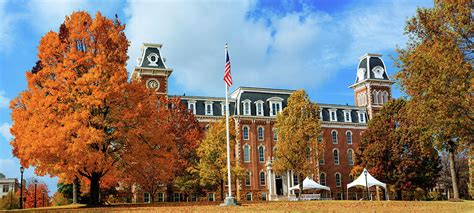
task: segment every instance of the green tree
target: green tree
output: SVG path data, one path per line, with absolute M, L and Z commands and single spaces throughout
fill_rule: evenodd
M 200 144 L 197 150 L 197 156 L 200 158 L 196 168 L 191 167 L 190 170 L 198 174 L 200 181 L 200 185 L 210 190 L 215 190 L 219 189 L 222 201 L 224 198 L 224 186 L 227 180 L 227 160 L 226 137 L 226 132 L 225 117 L 218 122 L 211 124 L 203 140 Z M 231 160 L 231 173 L 234 184 L 236 179 L 242 177 L 244 173 L 243 168 L 236 164 L 234 160 Z M 230 142 L 230 146 L 235 147 L 235 124 L 232 118 L 229 120 Z M 231 152 L 231 158 L 233 155 Z
M 322 149 L 321 144 L 316 143 L 321 132 L 321 128 L 319 116 L 319 107 L 310 101 L 308 96 L 304 90 L 298 90 L 291 94 L 288 100 L 288 105 L 281 113 L 277 115 L 276 121 L 276 126 L 278 130 L 278 142 L 276 145 L 275 159 L 273 165 L 274 171 L 282 173 L 292 169 L 298 177 L 298 182 L 302 183 L 304 178 L 311 175 L 313 173 L 317 173 L 317 168 L 318 154 Z M 303 186 L 300 184 L 299 192 L 301 195 Z
M 473 61 L 474 55 L 473 50 L 474 24 L 472 16 L 472 1 L 468 0 L 451 1 L 445 0 L 436 0 L 433 8 L 419 8 L 415 17 L 408 20 L 405 32 L 408 36 L 409 40 L 405 49 L 397 49 L 398 55 L 397 66 L 401 69 L 395 76 L 400 83 L 402 90 L 411 97 L 408 112 L 413 119 L 413 125 L 424 127 L 427 135 L 434 138 L 436 147 L 440 150 L 447 150 L 449 155 L 452 185 L 454 193 L 454 198 L 459 199 L 458 181 L 454 159 L 457 151 L 464 149 L 473 142 L 474 134 L 474 109 L 473 96 L 474 82 Z
M 397 190 L 397 196 L 400 200 L 403 190 L 412 196 L 416 188 L 421 188 L 426 190 L 435 185 L 440 169 L 440 160 L 437 152 L 433 147 L 429 138 L 420 133 L 426 130 L 409 125 L 411 121 L 406 111 L 407 102 L 403 99 L 389 101 L 382 109 L 369 123 L 367 130 L 364 132 L 362 140 L 356 152 L 356 162 L 357 168 L 368 168 L 369 172 L 382 181 L 394 186 Z

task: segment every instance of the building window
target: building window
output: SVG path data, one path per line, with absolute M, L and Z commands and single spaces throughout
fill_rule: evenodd
M 278 132 L 276 128 L 273 128 L 272 133 L 273 131 L 273 139 L 274 141 L 278 141 Z
M 248 201 L 252 201 L 252 193 L 251 192 L 247 192 L 246 195 L 246 200 Z
M 264 152 L 264 148 L 263 146 L 259 146 L 258 150 L 259 156 L 259 161 L 260 163 L 264 163 L 265 159 Z
M 325 173 L 321 173 L 320 176 L 320 184 L 324 186 L 326 186 L 326 174 Z
M 263 141 L 264 139 L 264 131 L 263 127 L 258 127 L 257 132 L 258 130 L 258 139 L 259 141 Z
M 208 201 L 215 201 L 215 194 L 213 193 L 208 193 Z
M 251 173 L 249 172 L 247 172 L 245 178 L 245 184 L 246 186 L 250 186 L 251 184 Z
M 208 115 L 213 115 L 213 102 L 206 102 L 205 105 L 205 110 L 206 108 L 205 114 Z
M 334 149 L 333 152 L 334 163 L 335 165 L 339 165 L 339 151 L 336 149 Z
M 260 185 L 263 186 L 267 183 L 266 182 L 265 172 L 261 171 L 263 172 L 260 172 L 259 176 L 260 180 Z
M 245 140 L 249 140 L 249 127 L 248 126 L 244 126 L 243 129 L 243 139 Z
M 346 134 L 347 143 L 350 144 L 352 144 L 352 132 L 351 131 L 347 131 Z
M 196 102 L 194 101 L 188 101 L 188 110 L 189 110 L 194 114 L 196 114 L 196 104 L 195 106 Z
M 261 196 L 262 201 L 266 201 L 267 200 L 267 196 L 266 192 L 262 192 L 261 194 L 262 198 Z
M 384 91 L 383 96 L 384 103 L 387 103 L 388 101 L 388 92 Z
M 273 97 L 266 100 L 269 101 L 270 109 L 270 116 L 276 116 L 280 111 L 281 113 L 282 107 L 282 103 L 283 99 L 278 97 Z
M 323 135 L 321 135 L 323 134 L 319 135 L 317 141 L 319 142 L 317 143 L 322 143 L 323 141 Z
M 294 185 L 300 184 L 299 183 L 298 178 L 298 175 L 294 174 L 293 175 L 293 179 Z
M 373 92 L 372 94 L 373 104 L 378 104 L 378 100 L 377 97 L 376 92 Z
M 354 150 L 350 149 L 349 148 L 347 156 L 348 158 L 348 164 L 350 165 L 354 165 L 353 156 L 353 151 Z
M 150 203 L 150 194 L 147 192 L 145 192 L 144 195 L 144 203 Z
M 223 101 L 221 104 L 221 115 L 225 115 L 226 111 L 226 105 Z
M 344 110 L 344 116 L 345 122 L 352 122 L 351 116 L 351 112 L 347 110 Z
M 337 130 L 333 130 L 331 134 L 332 134 L 332 140 L 333 144 L 337 144 L 338 142 L 337 134 Z
M 365 112 L 363 112 L 359 111 L 358 115 L 359 119 L 359 123 L 365 123 Z
M 319 161 L 319 165 L 324 165 L 325 162 L 324 157 L 324 149 L 321 153 Z
M 338 110 L 334 109 L 329 109 L 330 115 L 330 121 L 337 121 L 337 116 L 336 111 Z
M 248 163 L 249 161 L 250 163 L 250 147 L 247 143 L 246 146 L 245 144 L 243 149 L 244 153 L 244 162 Z
M 383 99 L 382 95 L 383 96 L 382 92 L 381 92 L 377 93 L 377 95 L 379 100 L 379 104 L 383 105 L 384 104 Z
M 180 193 L 175 193 L 174 196 L 174 200 L 175 202 L 179 202 L 180 200 Z
M 3 191 L 4 193 L 9 192 L 9 185 L 3 185 Z
M 159 194 L 158 192 L 158 202 L 164 202 L 164 195 L 161 191 Z
M 263 105 L 263 101 L 260 100 L 255 102 L 256 104 L 256 112 L 257 116 L 264 116 Z
M 244 115 L 251 115 L 251 101 L 247 99 L 243 101 L 243 105 L 244 111 L 243 109 Z
M 340 173 L 336 173 L 335 175 L 336 187 L 341 187 L 341 177 Z

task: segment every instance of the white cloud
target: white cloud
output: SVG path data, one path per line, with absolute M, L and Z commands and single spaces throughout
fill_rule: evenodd
M 11 133 L 10 132 L 11 124 L 6 123 L 2 123 L 4 124 L 0 125 L 0 135 L 2 135 L 2 136 L 5 140 L 9 142 L 9 141 L 14 138 L 13 137 Z
M 268 27 L 264 19 L 247 19 L 246 15 L 253 6 L 252 2 L 220 2 L 210 5 L 199 1 L 187 2 L 168 2 L 130 1 L 125 11 L 128 17 L 126 32 L 130 42 L 128 70 L 132 70 L 140 53 L 140 48 L 143 42 L 164 44 L 163 53 L 167 60 L 167 65 L 174 69 L 172 76 L 184 91 L 208 95 L 221 95 L 223 86 L 222 76 L 224 63 L 223 52 L 224 43 L 229 42 L 235 86 L 253 86 L 291 88 L 300 87 L 312 89 L 342 70 L 347 70 L 349 75 L 355 75 L 354 71 L 359 57 L 367 52 L 381 52 L 394 50 L 397 45 L 404 45 L 403 29 L 406 18 L 413 15 L 416 9 L 416 4 L 409 1 L 382 1 L 365 4 L 354 5 L 346 10 L 333 14 L 307 9 L 282 15 L 268 14 L 272 24 Z M 277 32 L 272 36 L 272 31 Z
M 4 91 L 0 90 L 0 108 L 8 108 L 10 103 L 10 99 L 6 96 Z

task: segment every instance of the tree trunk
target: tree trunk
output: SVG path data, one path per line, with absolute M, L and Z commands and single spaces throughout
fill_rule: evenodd
M 303 191 L 303 175 L 301 174 L 298 175 L 299 192 L 298 200 L 301 200 L 301 196 Z
M 451 177 L 453 192 L 453 198 L 455 199 L 459 199 L 458 179 L 455 165 L 455 152 L 452 144 L 450 142 L 450 146 L 448 152 L 448 153 L 450 168 Z
M 221 201 L 224 201 L 225 197 L 224 196 L 224 182 L 221 182 L 220 187 Z
M 93 172 L 90 178 L 89 177 L 90 183 L 90 196 L 89 205 L 94 206 L 96 206 L 100 204 L 100 196 L 99 198 L 100 190 L 100 180 L 101 176 L 97 172 Z
M 77 204 L 78 203 L 77 194 L 78 196 L 79 186 L 79 180 L 77 176 L 76 176 L 73 181 L 73 204 Z

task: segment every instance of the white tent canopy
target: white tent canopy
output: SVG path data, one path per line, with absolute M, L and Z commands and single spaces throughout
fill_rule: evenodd
M 321 185 L 316 182 L 308 177 L 307 176 L 303 182 L 303 190 L 310 189 L 321 189 L 330 191 L 330 188 L 326 186 Z M 299 190 L 299 184 L 290 188 L 290 190 Z
M 380 186 L 384 188 L 385 192 L 386 196 L 387 195 L 387 191 L 386 184 L 381 182 L 373 177 L 367 170 L 365 167 L 364 169 L 360 176 L 352 182 L 348 184 L 347 185 L 347 189 L 348 189 L 355 186 L 360 186 L 367 187 L 367 184 L 369 188 L 373 186 Z

